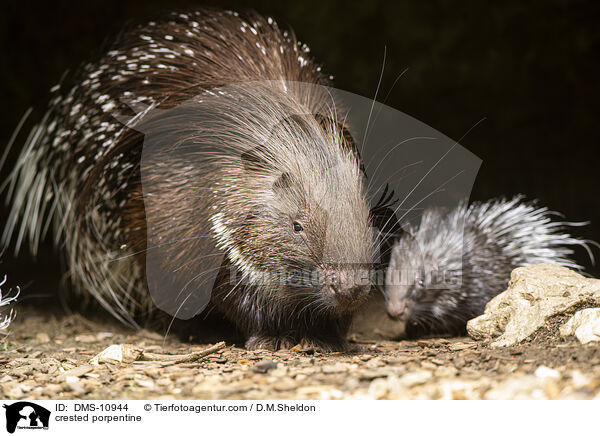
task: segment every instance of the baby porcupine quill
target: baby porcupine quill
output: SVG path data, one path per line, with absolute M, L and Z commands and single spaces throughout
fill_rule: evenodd
M 419 228 L 411 228 L 394 243 L 386 276 L 385 298 L 386 310 L 391 318 L 405 323 L 406 336 L 416 337 L 426 334 L 460 334 L 465 332 L 467 321 L 483 313 L 486 303 L 492 298 L 506 289 L 511 271 L 516 267 L 542 263 L 552 263 L 576 269 L 582 268 L 569 258 L 575 245 L 583 246 L 589 251 L 586 242 L 564 233 L 562 229 L 569 224 L 550 220 L 553 213 L 532 203 L 523 202 L 522 197 L 518 196 L 510 200 L 494 200 L 469 206 L 463 203 L 451 211 L 435 208 L 425 209 Z
M 4 245 L 14 240 L 17 250 L 27 239 L 34 253 L 40 241 L 51 228 L 55 243 L 66 259 L 68 276 L 81 299 L 91 295 L 116 318 L 134 326 L 154 310 L 145 282 L 148 207 L 155 212 L 154 241 L 166 241 L 162 261 L 187 282 L 174 284 L 189 293 L 206 252 L 202 248 L 208 237 L 225 255 L 207 310 L 215 309 L 235 324 L 245 336 L 247 348 L 278 348 L 303 343 L 325 350 L 343 349 L 351 313 L 370 291 L 369 284 L 356 285 L 339 265 L 369 264 L 372 254 L 371 216 L 365 193 L 360 157 L 327 93 L 317 86 L 330 83 L 291 32 L 281 31 L 273 20 L 256 14 L 204 9 L 196 12 L 176 13 L 126 32 L 98 62 L 85 64 L 71 82 L 57 85 L 47 113 L 31 133 L 9 181 L 8 192 L 12 207 L 3 238 Z M 168 180 L 169 196 L 142 197 L 140 162 L 143 136 L 137 131 L 137 118 L 160 134 L 168 132 L 173 141 L 158 144 L 157 159 L 148 163 L 149 179 L 155 189 Z M 268 273 L 292 268 L 317 271 L 332 280 L 300 287 L 256 278 Z M 159 115 L 131 114 L 128 126 L 114 116 L 123 113 L 122 103 L 158 109 Z M 211 147 L 211 158 L 195 168 L 189 163 L 200 144 Z M 179 104 L 187 105 L 192 118 L 184 122 L 174 114 L 160 115 Z M 162 149 L 181 151 L 180 159 L 160 160 Z M 195 241 L 182 250 L 176 242 L 190 235 Z M 230 282 L 229 270 L 235 270 L 246 282 Z M 298 82 L 312 84 L 313 88 L 288 85 Z M 236 105 L 239 97 L 250 103 Z

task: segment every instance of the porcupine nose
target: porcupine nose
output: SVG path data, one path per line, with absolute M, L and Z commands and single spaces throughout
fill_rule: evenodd
M 369 288 L 364 286 L 357 286 L 359 285 L 347 288 L 338 286 L 332 286 L 332 291 L 338 300 L 345 303 L 350 303 L 361 300 L 368 292 Z
M 370 285 L 363 283 L 357 283 L 354 271 L 340 271 L 337 275 L 335 282 L 329 285 L 329 289 L 341 306 L 351 307 L 359 304 L 368 294 L 370 290 Z
M 386 306 L 388 317 L 392 319 L 397 321 L 406 319 L 408 315 L 409 311 L 409 305 L 407 300 L 401 300 L 396 302 L 387 302 Z

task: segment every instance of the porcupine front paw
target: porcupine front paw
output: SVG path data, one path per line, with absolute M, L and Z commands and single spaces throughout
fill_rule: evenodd
M 319 352 L 326 353 L 340 351 L 344 351 L 348 349 L 348 342 L 342 338 L 329 338 L 305 337 L 299 341 L 287 336 L 274 336 L 257 334 L 249 337 L 245 344 L 245 349 L 252 350 L 264 349 L 272 351 L 276 351 L 282 349 L 289 349 L 298 344 L 304 349 L 312 349 Z
M 328 338 L 308 337 L 304 337 L 300 342 L 301 347 L 305 349 L 312 349 L 319 352 L 326 353 L 341 351 L 347 351 L 349 347 L 347 340 L 343 338 Z
M 272 351 L 276 351 L 280 349 L 288 349 L 295 345 L 295 341 L 291 338 L 283 336 L 275 336 L 260 334 L 255 334 L 250 336 L 247 340 L 245 344 L 245 348 L 249 350 L 253 350 L 264 349 Z

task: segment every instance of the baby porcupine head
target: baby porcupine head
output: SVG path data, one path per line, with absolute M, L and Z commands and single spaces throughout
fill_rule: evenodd
M 456 220 L 456 215 L 444 216 L 444 212 L 437 209 L 429 209 L 424 212 L 419 229 L 410 228 L 394 245 L 386 274 L 385 299 L 386 310 L 390 318 L 404 323 L 407 330 L 416 330 L 433 332 L 453 330 L 455 325 L 461 326 L 466 320 L 462 312 L 469 297 L 462 292 L 463 233 L 464 221 Z M 445 222 L 453 219 L 452 223 Z

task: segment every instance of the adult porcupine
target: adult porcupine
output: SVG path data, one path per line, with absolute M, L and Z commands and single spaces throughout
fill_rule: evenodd
M 55 241 L 66 257 L 69 277 L 81 296 L 91 295 L 118 319 L 133 325 L 153 308 L 145 283 L 147 249 L 166 241 L 159 268 L 175 272 L 172 285 L 180 288 L 179 294 L 160 297 L 184 302 L 191 296 L 209 244 L 214 244 L 226 255 L 209 303 L 237 325 L 247 338 L 246 346 L 276 348 L 304 341 L 327 350 L 343 348 L 350 313 L 369 292 L 369 284 L 355 284 L 342 265 L 369 264 L 372 250 L 371 219 L 357 150 L 322 85 L 329 82 L 291 32 L 281 31 L 273 20 L 256 15 L 206 9 L 190 13 L 176 13 L 123 34 L 116 43 L 98 62 L 86 64 L 69 85 L 60 84 L 41 123 L 32 131 L 10 180 L 11 213 L 2 239 L 5 244 L 14 238 L 17 250 L 27 237 L 33 252 L 51 225 Z M 315 271 L 330 279 L 307 285 L 280 284 L 262 276 L 291 268 Z M 146 166 L 150 195 L 143 196 L 140 164 L 144 134 L 154 134 L 153 152 Z M 190 161 L 202 146 L 210 157 L 193 166 Z M 151 234 L 146 215 L 150 207 L 155 217 Z M 136 115 L 121 104 L 147 108 Z M 232 271 L 246 280 L 232 283 Z M 154 191 L 164 191 L 169 195 L 154 195 Z M 180 240 L 195 241 L 179 246 Z M 298 81 L 312 86 L 295 86 Z M 185 289 L 186 298 L 177 300 Z M 121 117 L 129 118 L 125 126 Z
M 475 203 L 468 207 L 465 203 L 450 211 L 433 208 L 425 210 L 419 228 L 411 228 L 394 245 L 386 277 L 385 299 L 386 309 L 391 318 L 404 322 L 407 336 L 417 336 L 428 333 L 464 333 L 467 320 L 482 314 L 487 302 L 506 288 L 511 270 L 519 266 L 549 262 L 572 268 L 582 269 L 568 257 L 572 252 L 570 246 L 579 245 L 588 248 L 585 241 L 572 237 L 561 230 L 570 223 L 551 221 L 553 213 L 532 203 L 523 202 L 521 195 L 509 200 L 494 200 L 482 203 Z

